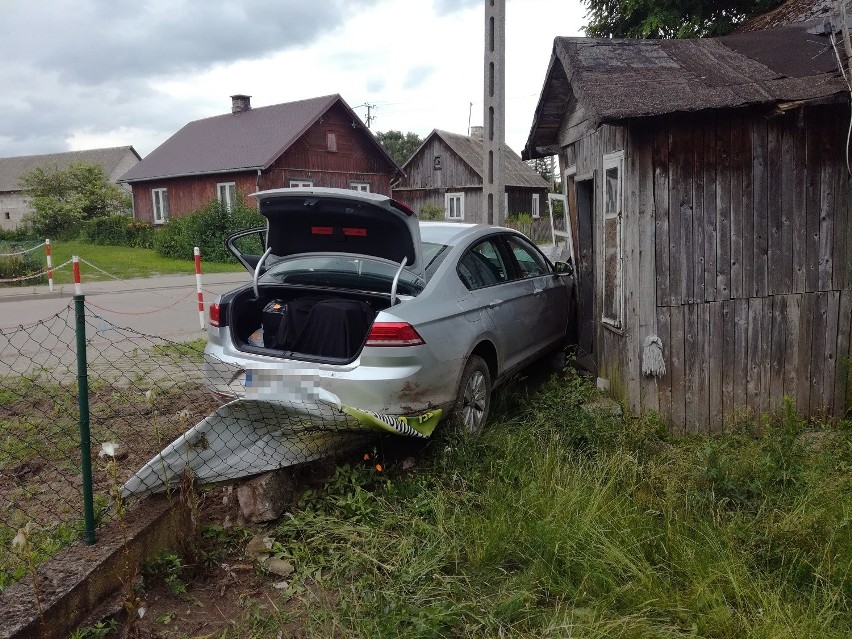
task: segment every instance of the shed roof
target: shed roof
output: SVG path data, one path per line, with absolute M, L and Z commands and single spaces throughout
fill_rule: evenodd
M 483 165 L 483 142 L 477 138 L 435 129 L 428 136 L 416 153 L 403 166 L 403 171 L 433 136 L 439 138 L 481 177 Z M 508 145 L 504 145 L 505 159 L 505 185 L 513 187 L 548 188 L 548 183 L 533 169 L 522 160 Z
M 7 192 L 21 191 L 19 182 L 21 175 L 37 168 L 46 168 L 54 165 L 61 170 L 66 168 L 72 163 L 87 163 L 100 165 L 107 176 L 112 174 L 129 152 L 141 159 L 139 155 L 132 146 L 122 146 L 106 148 L 64 152 L 49 154 L 0 158 L 0 191 Z
M 848 88 L 837 70 L 835 55 L 827 35 L 822 33 L 823 20 L 706 39 L 667 40 L 556 38 L 545 82 L 534 116 L 533 126 L 524 151 L 524 157 L 538 157 L 556 152 L 558 131 L 564 115 L 571 114 L 569 125 L 576 126 L 576 139 L 603 123 L 673 113 L 823 99 L 847 93 Z
M 338 102 L 351 113 L 354 122 L 363 127 L 362 122 L 338 93 L 314 98 L 246 110 L 239 113 L 229 113 L 190 122 L 169 138 L 123 176 L 121 181 L 132 182 L 163 178 L 266 169 L 303 135 L 319 119 Z M 367 131 L 378 152 L 397 170 L 397 165 L 371 134 Z

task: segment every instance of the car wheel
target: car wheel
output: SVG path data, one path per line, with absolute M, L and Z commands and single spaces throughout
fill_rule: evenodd
M 478 434 L 482 431 L 489 413 L 491 401 L 491 374 L 486 362 L 478 356 L 472 355 L 468 360 L 464 369 L 458 391 L 456 404 L 453 415 L 456 426 L 470 434 Z

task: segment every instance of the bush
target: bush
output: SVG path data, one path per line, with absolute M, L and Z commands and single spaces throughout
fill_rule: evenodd
M 421 207 L 418 216 L 419 220 L 443 220 L 445 215 L 445 208 L 433 203 L 427 203 Z
M 90 243 L 100 245 L 124 246 L 136 248 L 153 248 L 155 231 L 150 225 L 144 222 L 134 220 L 126 215 L 119 214 L 90 220 L 83 224 L 81 239 Z
M 43 259 L 43 250 L 15 255 L 8 255 L 0 256 L 0 280 L 12 280 L 42 271 L 45 267 Z M 6 282 L 0 282 L 0 286 L 27 286 L 46 283 L 47 279 L 46 274 L 41 276 L 18 281 Z M 10 243 L 0 242 L 0 253 L 10 253 L 17 252 L 26 248 L 16 243 Z
M 200 209 L 169 221 L 154 237 L 154 248 L 161 256 L 187 260 L 193 256 L 193 247 L 198 246 L 204 259 L 208 261 L 225 262 L 236 261 L 224 245 L 224 240 L 231 233 L 247 228 L 265 225 L 266 220 L 252 207 L 239 200 L 230 211 L 216 199 Z

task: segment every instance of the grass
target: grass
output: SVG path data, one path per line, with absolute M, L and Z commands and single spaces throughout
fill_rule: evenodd
M 52 256 L 54 265 L 60 265 L 77 255 L 110 274 L 122 279 L 126 279 L 178 274 L 194 275 L 194 263 L 191 255 L 185 260 L 161 257 L 154 250 L 124 247 L 95 245 L 76 240 L 72 241 L 56 241 L 52 243 Z M 245 268 L 239 264 L 208 262 L 202 262 L 203 273 L 238 272 Z M 113 279 L 81 262 L 81 281 L 99 281 Z M 55 283 L 60 284 L 74 283 L 70 265 L 54 273 Z
M 852 423 L 809 426 L 798 420 L 791 406 L 774 420 L 738 427 L 723 437 L 668 438 L 654 418 L 626 419 L 583 409 L 583 402 L 595 392 L 586 382 L 570 374 L 554 378 L 529 398 L 506 391 L 486 434 L 473 440 L 444 433 L 427 446 L 414 470 L 403 470 L 401 462 L 386 458 L 383 474 L 367 464 L 341 467 L 322 489 L 305 494 L 298 508 L 274 526 L 274 551 L 297 567 L 287 590 L 273 607 L 246 594 L 244 613 L 221 637 L 275 637 L 284 628 L 299 628 L 310 637 L 758 637 L 849 637 L 852 625 Z

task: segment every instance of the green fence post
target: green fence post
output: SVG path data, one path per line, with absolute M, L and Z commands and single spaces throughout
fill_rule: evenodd
M 84 539 L 85 543 L 90 545 L 96 543 L 95 532 L 93 497 L 89 411 L 89 397 L 87 364 L 84 295 L 78 293 L 74 296 L 76 328 L 78 397 L 82 484 L 83 491 Z

